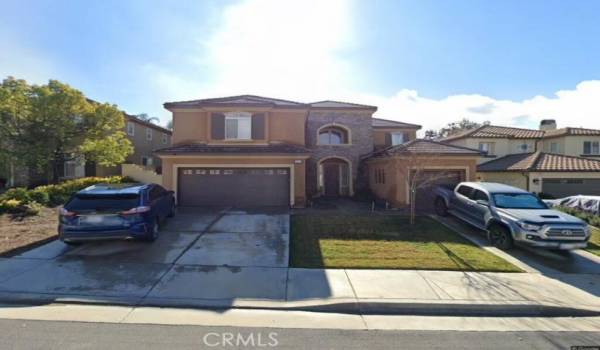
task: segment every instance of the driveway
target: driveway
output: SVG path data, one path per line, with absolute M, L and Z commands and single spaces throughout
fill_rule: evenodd
M 121 241 L 90 243 L 74 248 L 55 241 L 9 259 L 0 259 L 0 296 L 27 299 L 36 299 L 43 295 L 50 299 L 79 299 L 103 301 L 118 299 L 127 303 L 145 298 L 161 303 L 174 299 L 180 300 L 215 299 L 219 305 L 228 305 L 236 298 L 267 299 L 284 299 L 289 252 L 289 216 L 286 212 L 268 213 L 240 211 L 220 211 L 181 209 L 177 216 L 169 220 L 162 229 L 158 240 L 153 243 L 130 241 Z
M 475 228 L 453 217 L 443 217 L 435 216 L 435 219 L 445 224 L 472 241 L 490 251 L 528 272 L 547 274 L 557 274 L 561 273 L 576 274 L 600 274 L 600 258 L 592 254 L 582 250 L 576 250 L 559 254 L 545 250 L 518 246 L 508 251 L 502 251 L 489 245 L 485 232 Z

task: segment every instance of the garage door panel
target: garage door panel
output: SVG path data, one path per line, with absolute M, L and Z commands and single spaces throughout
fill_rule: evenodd
M 432 188 L 439 185 L 446 185 L 450 187 L 454 187 L 465 179 L 466 175 L 464 170 L 429 170 L 421 173 L 420 176 L 421 180 L 427 182 L 427 184 L 417 190 L 416 207 L 420 212 L 433 212 L 434 196 Z
M 542 192 L 553 196 L 559 198 L 575 195 L 600 195 L 600 178 L 596 179 L 570 178 L 561 179 L 549 178 L 542 178 Z
M 290 184 L 289 169 L 281 168 L 188 168 L 180 168 L 178 176 L 178 198 L 180 206 L 231 206 L 246 207 L 269 206 L 288 206 L 290 202 Z

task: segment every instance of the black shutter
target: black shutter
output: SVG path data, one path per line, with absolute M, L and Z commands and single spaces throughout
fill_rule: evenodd
M 265 139 L 265 115 L 262 113 L 257 113 L 252 115 L 251 124 L 251 138 L 254 140 L 261 140 Z
M 385 134 L 385 145 L 387 146 L 391 146 L 392 144 L 392 139 L 391 132 L 390 134 L 389 132 Z
M 214 140 L 223 140 L 225 137 L 225 115 L 220 113 L 212 113 L 211 118 L 211 138 Z

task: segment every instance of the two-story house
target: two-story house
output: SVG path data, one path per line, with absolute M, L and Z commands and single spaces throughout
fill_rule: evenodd
M 561 197 L 580 194 L 591 195 L 600 195 L 600 130 L 568 127 L 557 129 L 555 120 L 541 120 L 539 130 L 503 127 L 486 125 L 445 138 L 442 141 L 456 145 L 474 147 L 486 152 L 487 156 L 479 161 L 478 178 L 483 181 L 498 182 L 516 186 L 534 192 L 554 197 Z
M 176 197 L 180 206 L 304 206 L 307 200 L 321 196 L 351 196 L 372 186 L 373 175 L 365 160 L 375 151 L 395 147 L 415 140 L 418 125 L 374 118 L 375 106 L 333 101 L 306 103 L 248 95 L 165 103 L 164 107 L 173 113 L 173 146 L 156 151 L 163 163 L 163 186 L 176 192 Z M 476 165 L 474 157 L 471 169 Z M 391 196 L 398 193 L 386 193 Z

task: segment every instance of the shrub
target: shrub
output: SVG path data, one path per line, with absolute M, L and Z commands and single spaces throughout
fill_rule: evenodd
M 91 177 L 69 180 L 58 184 L 42 186 L 37 187 L 31 190 L 24 188 L 13 188 L 0 195 L 0 212 L 21 213 L 28 215 L 36 215 L 42 206 L 54 206 L 64 204 L 70 197 L 74 193 L 89 186 L 100 183 L 115 183 L 134 182 L 136 181 L 129 177 L 113 176 L 104 178 L 100 177 Z

